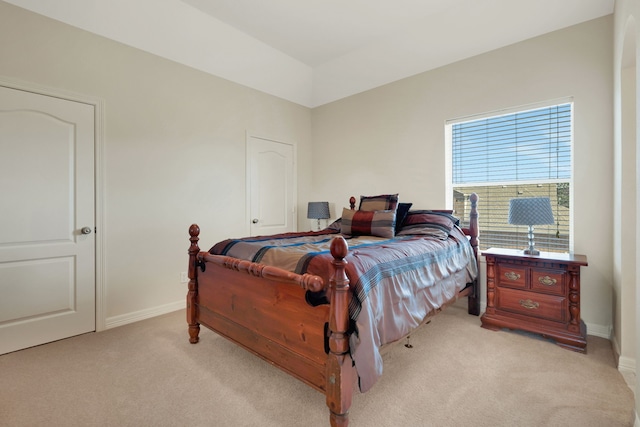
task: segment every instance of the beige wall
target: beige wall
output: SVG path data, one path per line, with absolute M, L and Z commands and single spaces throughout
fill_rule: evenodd
M 490 52 L 316 108 L 312 111 L 313 165 L 313 188 L 318 197 L 331 200 L 339 211 L 350 195 L 400 192 L 400 200 L 413 202 L 415 207 L 424 208 L 444 207 L 446 197 L 444 124 L 445 120 L 569 96 L 573 97 L 575 118 L 574 141 L 574 208 L 575 252 L 588 255 L 589 266 L 582 271 L 582 317 L 590 327 L 590 333 L 608 335 L 612 322 L 612 208 L 612 102 L 612 17 L 608 16 Z
M 249 224 L 245 220 L 245 132 L 272 138 L 297 145 L 299 224 L 306 223 L 306 195 L 310 190 L 310 113 L 309 109 L 163 59 L 0 2 L 0 76 L 103 99 L 105 108 L 104 123 L 104 230 L 99 230 L 104 240 L 104 313 L 107 325 L 142 316 L 147 312 L 180 307 L 186 294 L 186 285 L 180 283 L 179 272 L 186 271 L 189 224 L 200 223 L 202 231 L 202 247 L 207 249 L 215 242 L 227 237 L 247 235 Z

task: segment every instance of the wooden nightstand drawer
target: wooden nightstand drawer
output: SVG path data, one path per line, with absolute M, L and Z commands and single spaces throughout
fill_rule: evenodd
M 565 295 L 565 276 L 564 271 L 538 269 L 532 270 L 531 285 L 531 290 L 560 295 Z
M 530 316 L 560 322 L 567 322 L 567 317 L 566 298 L 562 297 L 515 290 L 498 288 L 497 290 L 496 307 L 497 310 L 505 310 Z
M 497 282 L 498 286 L 505 286 L 509 287 L 514 288 L 526 289 L 527 285 L 527 269 L 525 268 L 516 267 L 511 265 L 497 265 Z

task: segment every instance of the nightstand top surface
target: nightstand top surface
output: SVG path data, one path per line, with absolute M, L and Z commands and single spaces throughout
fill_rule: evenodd
M 584 266 L 588 265 L 586 256 L 584 255 L 569 253 L 541 252 L 539 255 L 534 255 L 524 254 L 523 250 L 500 248 L 492 248 L 482 251 L 482 255 L 496 256 L 530 260 L 567 262 L 568 263 L 584 265 Z

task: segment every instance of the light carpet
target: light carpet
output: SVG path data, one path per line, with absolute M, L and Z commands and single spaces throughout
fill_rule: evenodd
M 181 311 L 102 332 L 84 335 L 0 356 L 0 425 L 17 426 L 328 426 L 328 414 L 323 395 L 207 329 L 202 327 L 199 344 L 189 344 L 185 314 Z M 482 329 L 478 317 L 468 315 L 462 301 L 445 310 L 412 336 L 413 350 L 398 344 L 385 354 L 383 378 L 366 394 L 355 393 L 350 414 L 351 426 L 633 426 L 634 395 L 616 368 L 610 342 L 601 338 L 588 336 L 588 354 L 575 353 L 532 335 Z

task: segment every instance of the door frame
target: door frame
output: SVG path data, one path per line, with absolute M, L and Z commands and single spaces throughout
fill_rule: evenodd
M 36 83 L 24 81 L 10 77 L 0 75 L 0 85 L 10 88 L 81 103 L 93 106 L 94 110 L 94 182 L 95 236 L 95 332 L 106 330 L 105 314 L 106 315 L 105 299 L 106 290 L 104 284 L 105 270 L 105 241 L 106 234 L 104 216 L 104 150 L 104 109 L 105 103 L 104 99 L 45 86 Z
M 292 180 L 293 194 L 292 202 L 294 210 L 293 219 L 293 231 L 297 231 L 298 227 L 297 188 L 297 148 L 296 144 L 284 141 L 280 138 L 275 138 L 258 134 L 247 130 L 245 133 L 245 174 L 246 178 L 245 187 L 245 228 L 245 235 L 249 236 L 251 228 L 250 224 L 251 218 L 251 171 L 249 167 L 250 160 L 249 157 L 249 146 L 251 138 L 255 138 L 270 141 L 276 143 L 287 145 L 292 147 L 293 155 L 293 166 L 292 164 L 293 174 Z

